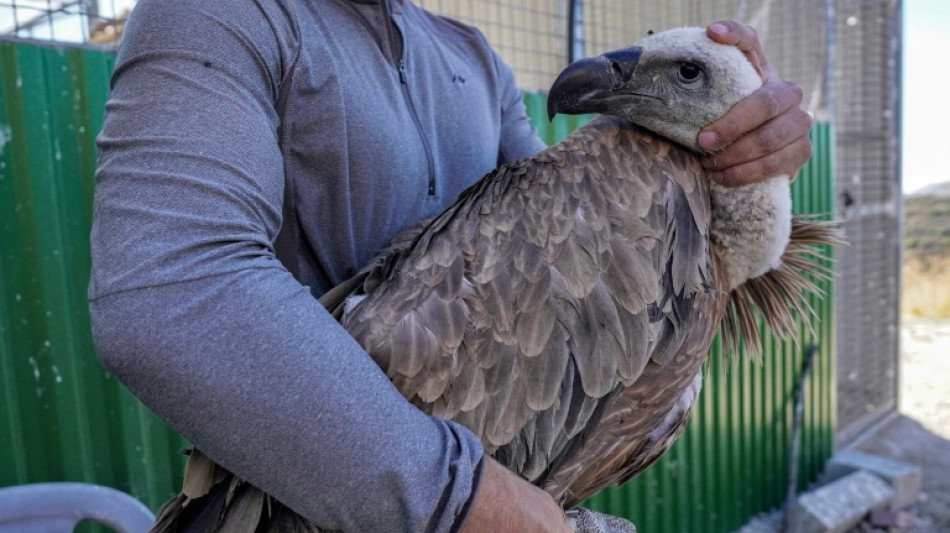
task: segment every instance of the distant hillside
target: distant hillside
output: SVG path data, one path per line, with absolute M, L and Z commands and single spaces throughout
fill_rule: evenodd
M 950 319 L 950 222 L 950 182 L 930 186 L 912 195 L 905 197 L 904 205 L 905 221 L 904 262 L 902 272 L 902 317 L 909 319 Z
M 910 197 L 929 196 L 950 196 L 950 181 L 929 185 L 911 194 Z
M 905 251 L 909 257 L 926 260 L 942 257 L 950 257 L 950 182 L 932 185 L 912 195 L 905 197 L 904 209 L 905 213 Z

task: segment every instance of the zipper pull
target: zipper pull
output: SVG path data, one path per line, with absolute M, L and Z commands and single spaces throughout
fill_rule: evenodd
M 401 83 L 406 84 L 408 79 L 407 71 L 404 58 L 398 61 L 398 67 L 399 75 Z

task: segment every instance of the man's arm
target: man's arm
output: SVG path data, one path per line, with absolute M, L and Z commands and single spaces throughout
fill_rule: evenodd
M 800 85 L 784 81 L 769 64 L 755 30 L 741 23 L 730 21 L 712 23 L 706 30 L 710 38 L 720 43 L 737 46 L 758 70 L 764 81 L 762 88 L 740 102 L 722 118 L 704 129 L 698 140 L 701 147 L 707 150 L 722 150 L 706 156 L 702 164 L 712 172 L 713 179 L 727 186 L 737 186 L 762 180 L 777 175 L 786 174 L 793 177 L 811 156 L 812 148 L 808 135 L 813 120 L 811 115 L 800 108 L 804 93 Z
M 524 104 L 524 94 L 517 86 L 513 71 L 500 57 L 495 55 L 495 66 L 501 103 L 501 132 L 499 152 L 499 164 L 516 161 L 533 155 L 546 148 L 545 143 L 538 137 L 537 132 L 527 116 Z
M 462 528 L 461 533 L 521 533 L 526 532 L 549 533 L 573 533 L 574 529 L 569 524 L 563 511 L 547 493 L 516 475 L 489 457 L 485 456 L 482 476 L 470 510 Z
M 274 257 L 272 243 L 280 224 L 285 169 L 277 140 L 278 118 L 273 106 L 286 67 L 295 60 L 293 24 L 284 4 L 275 0 L 248 3 L 231 0 L 141 0 L 129 21 L 116 67 L 106 121 L 101 136 L 92 246 L 93 260 L 90 307 L 97 349 L 106 366 L 157 414 L 216 461 L 321 525 L 352 531 L 450 531 L 467 508 L 483 451 L 475 437 L 461 426 L 426 416 L 404 400 L 377 366 Z

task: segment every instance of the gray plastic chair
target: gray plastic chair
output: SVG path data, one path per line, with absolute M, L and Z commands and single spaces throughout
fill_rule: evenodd
M 121 533 L 140 533 L 148 531 L 154 523 L 154 516 L 147 507 L 130 495 L 108 487 L 84 483 L 66 482 L 55 482 L 13 486 L 0 489 L 0 533 L 59 533 L 72 532 L 78 523 L 88 520 L 106 525 Z

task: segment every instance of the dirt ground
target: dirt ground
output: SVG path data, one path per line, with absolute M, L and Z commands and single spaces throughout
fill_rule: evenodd
M 914 321 L 905 323 L 902 328 L 902 342 L 900 404 L 901 415 L 882 427 L 858 446 L 859 450 L 919 465 L 923 472 L 923 493 L 920 502 L 910 510 L 917 520 L 917 526 L 912 531 L 924 533 L 950 533 L 950 321 Z

